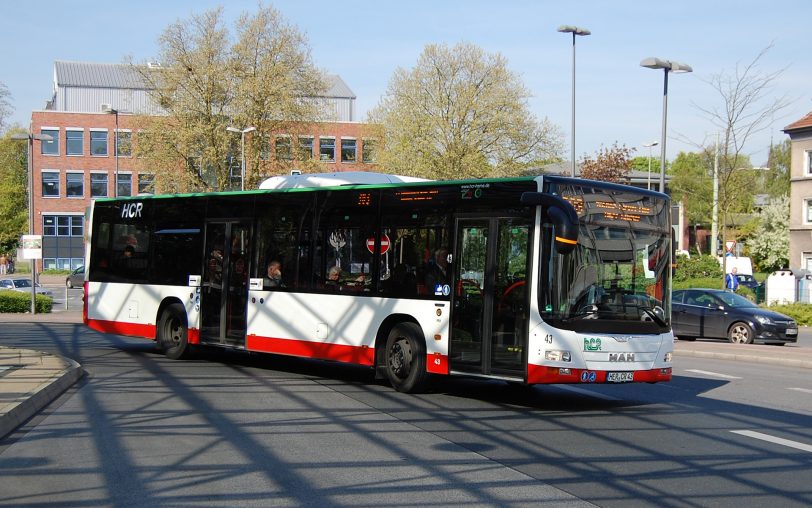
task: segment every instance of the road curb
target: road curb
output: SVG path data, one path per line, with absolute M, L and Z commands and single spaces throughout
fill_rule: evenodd
M 4 414 L 0 414 L 0 439 L 4 438 L 58 397 L 83 376 L 84 370 L 80 364 L 70 359 L 56 355 L 49 355 L 56 357 L 66 364 L 65 368 L 27 394 L 18 402 L 10 404 Z
M 722 353 L 709 351 L 687 350 L 682 350 L 674 349 L 675 356 L 686 356 L 710 359 L 732 360 L 736 361 L 758 363 L 782 366 L 808 369 L 812 369 L 812 361 L 789 358 L 780 358 L 765 356 L 755 356 L 751 354 Z

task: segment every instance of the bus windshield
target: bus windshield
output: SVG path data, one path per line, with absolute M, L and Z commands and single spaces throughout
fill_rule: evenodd
M 611 333 L 662 333 L 668 331 L 670 324 L 670 262 L 671 240 L 669 203 L 667 198 L 650 193 L 579 186 L 559 189 L 560 194 L 575 207 L 580 223 L 577 247 L 569 254 L 558 254 L 553 246 L 553 231 L 548 227 L 542 241 L 550 247 L 542 250 L 540 273 L 540 310 L 544 319 L 554 326 L 570 330 Z

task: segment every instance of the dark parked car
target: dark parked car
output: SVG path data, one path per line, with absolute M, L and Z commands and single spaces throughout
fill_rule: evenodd
M 754 291 L 758 288 L 759 284 L 756 280 L 752 275 L 737 274 L 737 278 L 740 286 L 744 286 Z
M 789 342 L 797 342 L 798 330 L 797 323 L 788 316 L 762 308 L 745 298 L 732 292 L 712 289 L 688 289 L 673 291 L 672 308 L 672 328 L 675 336 L 683 340 L 694 340 L 698 337 L 715 338 L 725 338 L 734 343 L 751 343 L 755 341 L 774 344 L 783 344 Z
M 82 287 L 84 283 L 84 266 L 80 266 L 72 271 L 66 279 L 66 286 L 69 288 Z

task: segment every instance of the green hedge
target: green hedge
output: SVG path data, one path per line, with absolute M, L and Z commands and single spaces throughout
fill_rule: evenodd
M 700 278 L 691 278 L 680 280 L 674 279 L 672 283 L 673 285 L 673 290 L 677 290 L 693 288 L 723 289 L 723 279 L 716 277 L 704 277 Z
M 72 272 L 70 270 L 56 269 L 48 269 L 42 271 L 41 274 L 50 275 L 68 275 Z
M 30 293 L 25 293 L 14 291 L 0 290 L 0 313 L 25 313 L 30 311 L 31 303 L 31 297 Z M 50 313 L 52 309 L 52 299 L 49 297 L 37 294 L 35 303 L 36 313 Z
M 793 318 L 801 326 L 812 326 L 812 304 L 800 303 L 789 304 L 775 305 L 767 307 L 770 310 L 784 314 Z

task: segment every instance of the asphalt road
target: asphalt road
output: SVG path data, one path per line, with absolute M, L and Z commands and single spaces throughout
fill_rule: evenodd
M 96 333 L 76 324 L 6 324 L 0 331 L 0 344 L 54 352 L 80 361 L 89 375 L 22 429 L 0 444 L 0 506 L 65 505 L 189 506 L 256 505 L 261 506 L 496 505 L 613 506 L 809 506 L 812 502 L 812 389 L 808 370 L 677 357 L 673 383 L 656 385 L 519 387 L 491 381 L 441 379 L 427 395 L 403 395 L 372 379 L 370 371 L 361 368 L 291 358 L 207 352 L 189 361 L 173 362 L 157 354 L 148 341 Z

